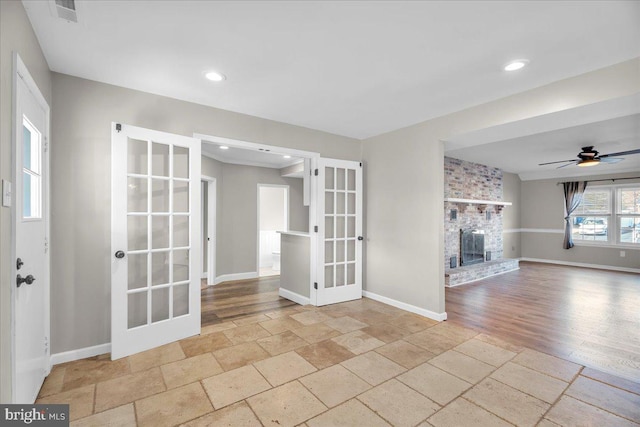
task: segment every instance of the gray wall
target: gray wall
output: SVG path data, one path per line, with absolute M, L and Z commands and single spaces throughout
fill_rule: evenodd
M 564 225 L 564 204 L 563 187 L 555 184 L 563 179 L 548 179 L 545 180 L 521 181 L 522 193 L 521 227 L 526 230 L 522 234 L 522 258 L 530 258 L 630 268 L 640 268 L 640 249 L 582 246 L 578 244 L 569 250 L 562 249 L 563 237 L 562 232 Z M 640 172 L 614 175 L 603 175 L 575 178 L 581 180 L 615 178 L 638 176 Z M 590 189 L 599 185 L 626 184 L 640 181 L 640 180 L 625 180 L 614 183 L 610 182 L 596 182 L 588 184 Z M 625 250 L 626 257 L 620 257 L 620 250 Z M 552 232 L 547 230 L 557 230 Z
M 365 140 L 363 146 L 366 178 L 365 193 L 366 237 L 365 286 L 368 291 L 437 313 L 445 313 L 444 288 L 444 267 L 441 263 L 444 245 L 443 230 L 443 140 L 472 131 L 632 94 L 640 91 L 639 58 L 617 65 L 546 85 L 538 88 Z
M 110 123 L 114 121 L 190 136 L 193 132 L 319 152 L 324 156 L 352 160 L 360 160 L 360 142 L 352 139 L 150 94 L 60 74 L 53 72 L 52 189 L 52 353 L 56 353 L 110 342 L 110 190 Z M 255 254 L 252 261 L 229 263 L 223 258 L 220 263 L 230 271 L 255 271 Z M 242 244 L 231 244 L 229 248 L 219 248 L 223 253 L 256 252 Z M 240 207 L 255 211 L 256 197 L 252 197 L 253 205 Z M 226 178 L 217 184 L 219 190 L 227 179 L 227 166 L 223 166 Z M 234 176 L 240 172 L 229 166 L 229 175 Z M 244 227 L 240 222 L 232 221 L 232 227 Z M 203 169 L 203 174 L 216 175 L 208 169 Z M 218 228 L 218 234 L 230 231 Z M 223 221 L 227 214 L 223 211 L 220 216 Z M 292 223 L 292 229 L 303 225 Z
M 21 2 L 16 0 L 2 1 L 0 3 L 0 178 L 12 182 L 12 134 L 13 130 L 12 109 L 13 51 L 19 54 L 46 100 L 51 107 L 52 91 L 51 73 Z M 0 374 L 0 402 L 11 402 L 10 336 L 11 302 L 11 266 L 14 261 L 11 257 L 11 215 L 10 208 L 0 207 Z
M 521 257 L 521 236 L 520 232 L 510 230 L 519 230 L 521 227 L 520 221 L 521 209 L 521 181 L 518 175 L 505 172 L 503 174 L 503 200 L 512 203 L 512 206 L 507 206 L 502 210 L 503 230 L 503 258 L 517 258 Z
M 223 164 L 223 176 L 222 185 L 217 188 L 222 197 L 218 196 L 218 200 L 221 205 L 221 217 L 218 223 L 218 239 L 216 249 L 217 268 L 216 275 L 239 273 L 256 272 L 258 267 L 257 262 L 258 234 L 257 199 L 258 184 L 276 184 L 289 186 L 289 230 L 308 231 L 308 207 L 303 206 L 303 194 L 302 179 L 281 177 L 279 169 L 274 169 L 227 164 Z
M 305 297 L 310 298 L 310 287 L 309 283 L 310 271 L 310 238 L 286 234 L 281 234 L 281 280 L 280 287 Z

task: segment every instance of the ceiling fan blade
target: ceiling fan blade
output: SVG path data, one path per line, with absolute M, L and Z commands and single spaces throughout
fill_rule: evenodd
M 575 160 L 570 161 L 573 163 L 568 163 L 564 165 L 562 165 L 556 168 L 558 169 L 563 168 L 569 166 L 573 164 L 577 164 L 579 162 Z
M 599 160 L 603 163 L 611 163 L 611 164 L 620 162 L 624 160 L 624 158 L 618 157 L 611 157 L 607 158 L 602 158 Z
M 611 153 L 600 155 L 599 156 L 601 159 L 609 157 L 620 156 L 635 154 L 640 154 L 640 149 L 636 149 L 632 150 L 626 151 L 621 152 Z
M 577 160 L 573 159 L 571 160 L 567 160 L 551 162 L 543 163 L 539 164 L 539 166 L 552 164 L 563 163 L 570 162 L 574 162 Z

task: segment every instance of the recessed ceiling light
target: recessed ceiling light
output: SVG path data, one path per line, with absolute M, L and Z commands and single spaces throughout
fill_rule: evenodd
M 284 155 L 283 158 L 285 159 L 289 159 L 292 157 L 289 155 Z
M 230 148 L 227 146 L 220 146 L 219 148 L 222 150 L 227 150 Z
M 218 72 L 214 71 L 210 71 L 205 74 L 206 78 L 210 80 L 215 82 L 219 82 L 225 80 L 226 78 L 224 75 Z
M 526 66 L 529 62 L 528 60 L 524 59 L 519 59 L 509 62 L 504 68 L 505 71 L 515 71 L 521 69 Z

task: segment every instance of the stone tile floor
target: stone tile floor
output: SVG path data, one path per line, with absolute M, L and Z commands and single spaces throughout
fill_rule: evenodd
M 42 389 L 37 403 L 69 403 L 73 426 L 216 426 L 220 425 L 265 426 L 509 426 L 640 426 L 640 385 L 526 348 L 518 347 L 501 340 L 444 322 L 439 323 L 365 298 L 361 300 L 323 307 L 299 306 L 204 327 L 201 335 L 115 361 L 105 355 L 54 366 Z

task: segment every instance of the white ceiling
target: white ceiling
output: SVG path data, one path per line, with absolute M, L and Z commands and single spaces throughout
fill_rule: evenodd
M 288 2 L 140 1 L 77 1 L 78 21 L 77 25 L 51 16 L 49 1 L 23 0 L 50 67 L 54 71 L 347 136 L 365 138 L 640 56 L 640 2 L 592 1 L 405 2 L 399 1 Z M 525 69 L 508 75 L 501 67 L 511 59 L 525 57 L 532 62 Z M 213 68 L 227 75 L 227 81 L 217 84 L 204 80 L 203 73 Z
M 640 148 L 640 113 L 606 120 L 513 138 L 446 151 L 447 156 L 500 168 L 505 171 L 518 174 L 523 180 L 606 174 L 628 172 L 640 172 L 640 154 L 623 156 L 624 160 L 615 164 L 601 163 L 594 167 L 584 168 L 573 165 L 558 169 L 559 164 L 539 166 L 540 163 L 576 159 L 581 147 L 592 146 L 601 154 L 606 154 L 631 150 Z
M 219 148 L 224 144 L 203 141 L 202 148 L 202 154 L 215 159 L 224 163 L 263 167 L 279 169 L 303 162 L 303 158 L 296 157 L 284 158 L 284 154 L 271 151 L 264 151 L 264 149 L 250 149 L 235 147 L 230 147 L 225 150 Z

